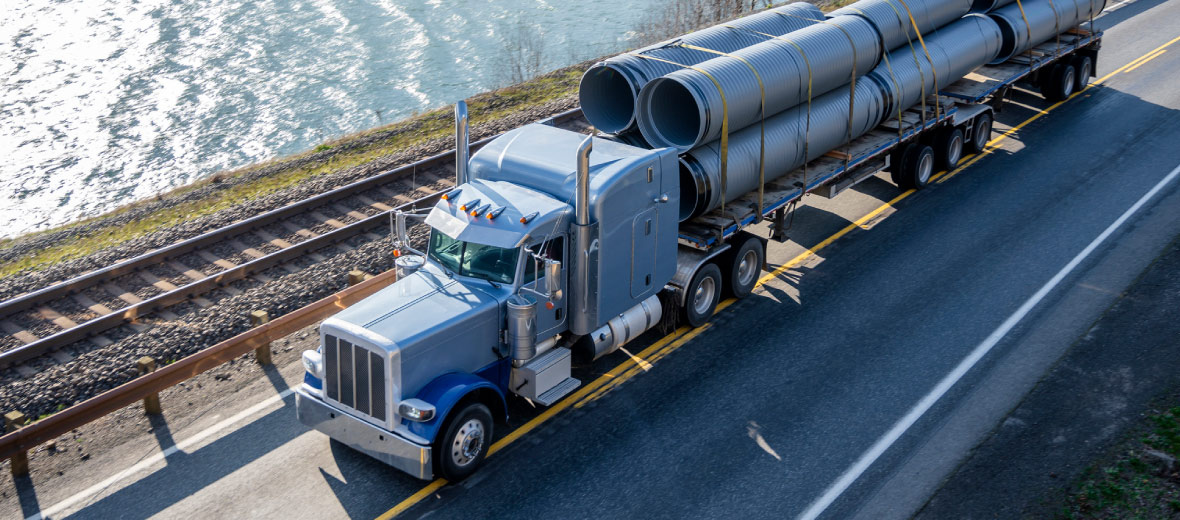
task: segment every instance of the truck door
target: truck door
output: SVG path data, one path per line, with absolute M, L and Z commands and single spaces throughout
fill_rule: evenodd
M 633 220 L 631 271 L 631 296 L 637 298 L 651 291 L 653 281 L 652 278 L 655 265 L 657 227 L 656 210 L 652 208 L 642 212 Z
M 558 236 L 541 243 L 534 244 L 528 247 L 542 256 L 562 262 L 562 268 L 558 282 L 560 290 L 556 292 L 554 298 L 546 298 L 548 281 L 543 267 L 531 257 L 525 258 L 524 287 L 532 289 L 541 294 L 528 293 L 528 297 L 537 298 L 537 341 L 546 339 L 565 330 L 566 317 L 567 283 L 568 271 L 564 253 L 566 240 L 564 236 Z M 551 302 L 552 310 L 548 307 Z

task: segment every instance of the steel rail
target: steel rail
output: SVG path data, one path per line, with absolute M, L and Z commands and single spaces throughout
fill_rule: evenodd
M 249 330 L 145 375 L 0 437 L 0 459 L 5 459 L 65 434 L 72 430 L 209 370 L 315 323 L 373 294 L 393 282 L 397 274 L 392 270 L 284 315 L 270 322 Z
M 367 218 L 303 241 L 278 251 L 209 276 L 135 304 L 130 305 L 37 340 L 0 353 L 0 370 L 40 356 L 81 340 L 210 291 L 375 228 L 387 222 L 389 211 L 383 211 Z M 0 316 L 9 316 L 16 312 L 49 302 L 110 279 L 127 274 L 267 225 L 389 182 L 421 167 L 434 166 L 453 158 L 453 149 L 383 173 L 250 218 L 178 243 L 1 303 Z M 576 108 L 539 121 L 544 124 L 556 125 L 578 117 L 581 110 Z M 434 203 L 445 190 L 397 207 L 401 209 Z M 476 149 L 491 141 L 500 134 L 472 143 L 471 148 Z
M 123 275 L 135 273 L 144 267 L 160 263 L 242 234 L 251 232 L 257 229 L 337 200 L 342 199 L 387 183 L 419 168 L 434 166 L 452 159 L 455 153 L 452 149 L 376 175 L 246 219 L 176 243 L 58 283 L 0 302 L 0 316 L 6 317 L 56 299 L 74 294 L 83 289 Z M 559 124 L 581 115 L 581 108 L 575 108 L 539 121 L 544 124 Z M 477 149 L 501 134 L 497 134 L 470 144 L 472 149 Z

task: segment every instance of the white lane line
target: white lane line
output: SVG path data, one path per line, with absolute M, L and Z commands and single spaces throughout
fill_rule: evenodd
M 967 356 L 903 417 L 880 438 L 817 499 L 797 518 L 804 520 L 815 520 L 845 491 L 928 410 L 1042 300 L 1094 251 L 1132 216 L 1180 174 L 1180 165 L 1178 165 L 1107 228 L 1024 303 Z
M 167 457 L 193 446 L 214 435 L 280 401 L 293 393 L 295 388 L 288 388 L 282 392 L 250 407 L 200 432 L 185 440 L 175 444 L 96 484 L 34 515 L 27 517 L 26 520 L 40 520 L 51 517 L 83 500 L 89 499 L 114 484 L 144 470 L 162 461 Z

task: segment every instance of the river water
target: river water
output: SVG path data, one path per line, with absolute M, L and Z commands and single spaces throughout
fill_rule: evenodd
M 321 141 L 400 119 L 511 82 L 509 48 L 523 40 L 537 40 L 542 72 L 631 47 L 631 31 L 655 0 L 482 0 L 9 0 L 0 13 L 0 237 L 12 236 L 100 213 L 227 169 L 305 150 Z

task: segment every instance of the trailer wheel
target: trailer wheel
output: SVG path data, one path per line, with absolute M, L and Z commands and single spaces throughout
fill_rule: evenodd
M 1050 71 L 1042 80 L 1041 89 L 1043 97 L 1047 100 L 1053 102 L 1061 101 L 1069 97 L 1074 91 L 1076 80 L 1076 70 L 1073 65 L 1065 63 L 1058 63 L 1053 65 Z
M 971 138 L 967 143 L 968 150 L 972 153 L 979 153 L 983 151 L 990 139 L 992 128 L 993 120 L 990 113 L 982 113 L 975 118 Z
M 934 150 L 929 146 L 918 143 L 909 143 L 902 152 L 900 164 L 891 173 L 892 179 L 901 189 L 920 189 L 927 185 L 934 171 Z
M 444 478 L 452 482 L 458 482 L 474 473 L 483 462 L 491 443 L 493 432 L 493 421 L 491 413 L 485 405 L 476 402 L 465 405 L 461 410 L 451 413 L 443 430 L 444 434 L 436 439 L 434 448 L 436 470 Z
M 717 265 L 711 262 L 700 267 L 687 288 L 684 309 L 684 316 L 687 323 L 693 327 L 698 327 L 706 323 L 711 317 L 715 310 L 720 298 L 721 288 L 721 272 Z
M 764 254 L 762 241 L 753 236 L 747 236 L 731 254 L 727 263 L 728 271 L 725 287 L 725 292 L 729 295 L 739 299 L 750 295 L 757 284 L 762 269 Z
M 1092 70 L 1092 61 L 1089 56 L 1079 55 L 1073 59 L 1073 65 L 1077 72 L 1075 83 L 1075 91 L 1079 92 L 1086 88 L 1090 82 Z
M 937 161 L 937 166 L 939 170 L 951 171 L 957 166 L 962 156 L 964 144 L 963 132 L 958 128 L 952 128 L 938 134 L 934 142 Z

